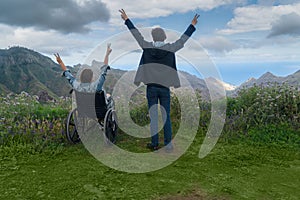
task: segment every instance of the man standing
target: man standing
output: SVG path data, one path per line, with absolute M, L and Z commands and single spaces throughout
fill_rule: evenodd
M 180 87 L 180 81 L 177 72 L 175 52 L 183 48 L 185 43 L 196 29 L 195 26 L 197 24 L 199 15 L 195 15 L 191 23 L 181 37 L 173 43 L 165 43 L 166 35 L 162 28 L 156 28 L 152 29 L 151 34 L 154 42 L 145 41 L 139 30 L 135 27 L 123 9 L 119 10 L 119 11 L 123 20 L 143 51 L 138 70 L 136 74 L 134 82 L 137 86 L 142 82 L 147 85 L 147 95 L 148 107 L 150 115 L 150 119 L 151 143 L 147 144 L 147 147 L 153 150 L 158 150 L 159 146 L 158 127 L 158 113 L 157 111 L 158 101 L 165 111 L 166 112 L 162 112 L 165 123 L 164 126 L 164 144 L 166 147 L 166 151 L 173 151 L 173 146 L 171 142 L 172 138 L 172 129 L 170 115 L 170 91 L 169 87 Z

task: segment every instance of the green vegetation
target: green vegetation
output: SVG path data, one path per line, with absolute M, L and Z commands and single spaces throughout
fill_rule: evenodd
M 1 172 L 0 181 L 1 185 L 0 192 L 0 199 L 152 199 L 180 197 L 204 197 L 210 199 L 298 199 L 299 194 L 299 152 L 292 149 L 274 147 L 270 148 L 241 144 L 236 145 L 219 143 L 209 156 L 200 160 L 197 156 L 200 145 L 199 141 L 195 142 L 186 154 L 173 164 L 159 171 L 143 174 L 129 174 L 116 171 L 105 166 L 95 159 L 80 145 L 63 147 L 59 146 L 49 146 L 41 152 L 31 151 L 31 147 L 18 146 L 0 150 L 16 149 L 4 157 L 2 151 L 0 160 Z
M 228 100 L 226 124 L 224 131 L 223 138 L 231 140 L 238 138 L 243 138 L 248 142 L 260 143 L 264 145 L 278 144 L 295 146 L 299 147 L 300 143 L 300 93 L 299 89 L 292 86 L 284 85 L 275 85 L 271 87 L 263 87 L 255 86 L 249 89 L 242 90 L 237 98 L 229 98 Z
M 4 97 L 0 97 L 0 101 L 2 102 L 2 106 L 0 108 L 1 119 L 0 120 L 0 144 L 4 145 L 8 145 L 15 142 L 31 142 L 35 141 L 48 142 L 60 142 L 64 140 L 64 135 L 63 137 L 65 119 L 68 113 L 71 108 L 71 99 L 62 99 L 62 98 L 43 104 L 37 101 L 37 96 L 31 96 L 24 92 L 23 91 L 20 95 L 10 94 Z
M 276 86 L 268 88 L 256 87 L 241 91 L 237 98 L 228 98 L 228 105 L 226 123 L 223 133 L 218 143 L 211 153 L 203 159 L 199 159 L 198 155 L 210 118 L 210 104 L 199 99 L 199 106 L 201 113 L 198 133 L 194 142 L 183 156 L 171 165 L 155 172 L 140 174 L 130 174 L 116 171 L 105 166 L 90 155 L 83 145 L 69 145 L 64 136 L 64 121 L 71 108 L 71 100 L 67 98 L 41 104 L 36 100 L 36 96 L 31 96 L 26 93 L 1 97 L 0 118 L 0 199 L 202 199 L 298 199 L 300 181 L 300 113 L 300 98 L 299 89 L 285 86 Z M 147 152 L 145 145 L 148 140 L 138 140 L 120 132 L 117 143 L 121 148 L 136 152 Z M 147 107 L 144 102 L 135 106 L 131 106 L 131 116 L 135 122 L 142 125 L 148 123 Z M 180 122 L 179 101 L 173 96 L 171 116 L 175 133 Z

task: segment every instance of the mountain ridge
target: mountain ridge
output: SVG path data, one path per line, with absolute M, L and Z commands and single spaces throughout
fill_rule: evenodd
M 33 94 L 37 94 L 41 91 L 45 91 L 54 97 L 67 96 L 71 88 L 65 79 L 61 77 L 62 72 L 60 66 L 53 61 L 52 59 L 32 50 L 22 47 L 12 47 L 8 49 L 0 49 L 0 92 L 5 94 L 10 92 L 19 93 L 23 91 Z M 191 87 L 195 89 L 201 91 L 202 95 L 209 99 L 209 92 L 207 85 L 222 87 L 230 94 L 237 93 L 240 89 L 252 87 L 255 85 L 259 85 L 266 86 L 270 83 L 276 83 L 281 84 L 286 83 L 300 88 L 300 69 L 294 73 L 284 77 L 280 77 L 276 76 L 270 72 L 267 72 L 257 79 L 253 78 L 250 78 L 245 82 L 239 86 L 235 86 L 216 79 L 212 77 L 201 79 L 194 75 L 183 71 L 179 71 L 190 83 Z M 112 69 L 108 75 L 104 86 L 106 90 L 111 93 L 115 84 L 126 71 L 118 69 Z M 73 67 L 68 67 L 74 75 L 82 65 L 78 64 Z
M 300 87 L 300 70 L 299 70 L 294 73 L 284 77 L 285 76 L 277 76 L 270 72 L 267 72 L 260 76 L 258 79 L 252 78 L 249 79 L 238 87 L 237 86 L 237 90 L 239 90 L 243 88 L 247 88 L 252 87 L 255 85 L 263 86 L 264 87 L 269 85 L 270 84 L 280 84 L 280 85 L 285 83 L 296 87 Z
M 25 91 L 31 94 L 36 94 L 40 91 L 46 91 L 53 96 L 61 96 L 69 90 L 65 83 L 61 78 L 61 71 L 59 65 L 55 63 L 49 58 L 39 53 L 29 49 L 22 47 L 12 47 L 6 50 L 0 50 L 0 83 L 1 93 L 6 93 L 10 92 L 19 93 Z

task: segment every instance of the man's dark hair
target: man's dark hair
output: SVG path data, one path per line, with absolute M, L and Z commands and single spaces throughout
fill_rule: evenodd
M 93 75 L 93 71 L 90 69 L 85 69 L 81 72 L 80 79 L 81 83 L 91 83 L 92 81 Z
M 163 42 L 163 41 L 167 38 L 165 32 L 162 28 L 158 27 L 151 30 L 153 31 L 151 31 L 152 37 L 154 42 L 159 41 Z

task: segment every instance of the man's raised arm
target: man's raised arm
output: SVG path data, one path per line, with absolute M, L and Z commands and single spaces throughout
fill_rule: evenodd
M 192 20 L 191 23 L 182 36 L 175 42 L 170 45 L 170 47 L 169 51 L 175 52 L 179 50 L 184 47 L 184 45 L 188 39 L 189 39 L 196 29 L 195 26 L 198 22 L 198 19 L 200 15 L 196 14 Z
M 137 28 L 136 28 L 128 17 L 125 11 L 123 10 L 125 9 L 120 9 L 119 12 L 121 13 L 121 17 L 125 22 L 125 24 L 128 28 L 138 43 L 141 48 L 146 48 L 146 44 L 148 44 L 148 43 L 144 38 Z

